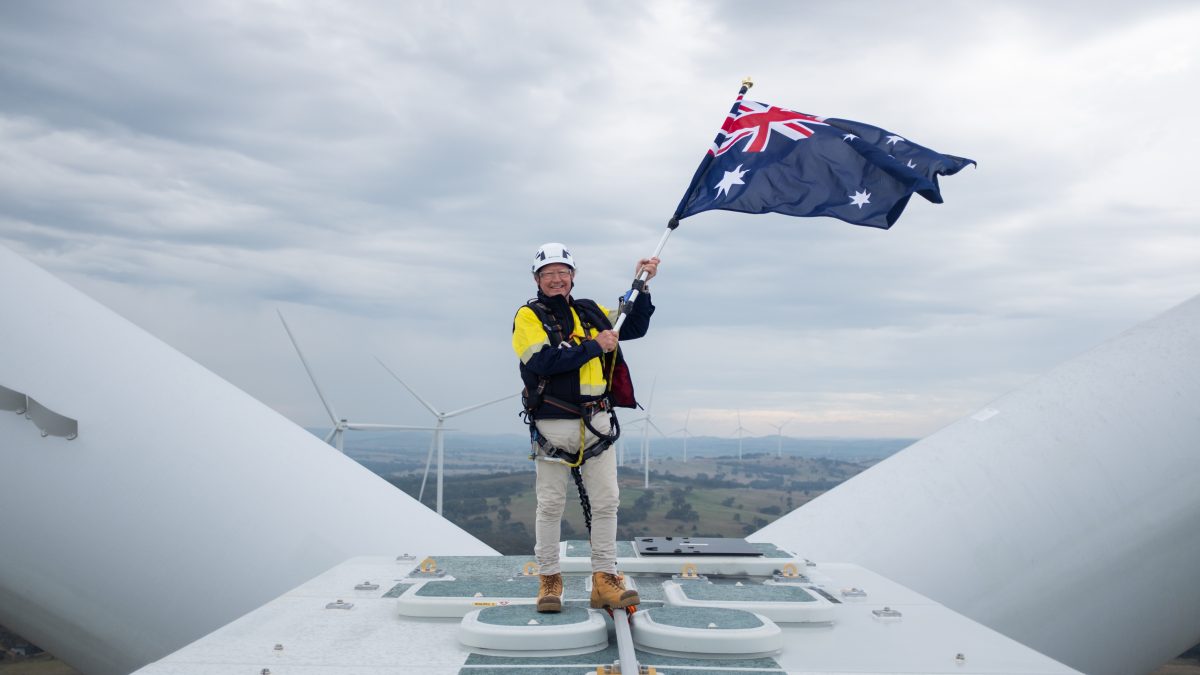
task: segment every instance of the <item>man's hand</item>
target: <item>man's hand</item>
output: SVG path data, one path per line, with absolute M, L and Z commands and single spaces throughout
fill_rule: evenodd
M 601 347 L 604 353 L 612 352 L 617 347 L 618 341 L 618 336 L 616 332 L 612 330 L 606 330 L 597 334 L 594 339 Z
M 635 268 L 635 278 L 639 277 L 644 270 L 647 274 L 646 282 L 653 278 L 656 274 L 658 265 L 660 264 L 660 259 L 656 257 L 640 259 Z

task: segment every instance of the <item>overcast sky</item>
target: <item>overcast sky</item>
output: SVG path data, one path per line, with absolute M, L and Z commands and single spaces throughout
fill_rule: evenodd
M 329 422 L 275 314 L 283 310 L 340 416 L 363 422 L 426 423 L 430 417 L 374 362 L 377 355 L 441 409 L 456 409 L 519 389 L 510 335 L 512 313 L 535 289 L 528 272 L 533 252 L 545 241 L 565 241 L 578 260 L 577 294 L 610 303 L 629 286 L 635 259 L 650 253 L 746 74 L 756 79 L 750 98 L 810 113 L 879 125 L 941 152 L 973 158 L 979 165 L 942 180 L 945 205 L 916 198 L 889 232 L 826 219 L 710 212 L 685 220 L 668 242 L 652 294 L 658 310 L 647 338 L 624 345 L 643 404 L 657 378 L 653 412 L 664 429 L 679 427 L 690 408 L 692 433 L 732 436 L 738 409 L 750 434 L 774 433 L 772 422 L 794 436 L 925 436 L 1068 359 L 1200 292 L 1197 101 L 1200 85 L 1200 6 L 1189 2 L 845 2 L 122 2 L 11 0 L 0 4 L 0 242 L 38 263 L 304 426 Z M 522 432 L 515 400 L 458 418 L 454 426 L 472 431 Z

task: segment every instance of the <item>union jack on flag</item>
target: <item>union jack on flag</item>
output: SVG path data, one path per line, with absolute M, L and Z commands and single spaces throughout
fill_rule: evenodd
M 747 140 L 744 150 L 748 152 L 761 152 L 766 148 L 771 136 L 775 132 L 790 140 L 796 141 L 811 136 L 814 132 L 810 125 L 826 125 L 820 119 L 814 116 L 796 112 L 760 103 L 747 101 L 739 103 L 735 110 L 727 117 L 721 131 L 710 152 L 715 155 L 722 155 L 741 140 Z
M 774 212 L 795 216 L 831 216 L 851 223 L 887 229 L 896 222 L 914 192 L 937 204 L 942 202 L 937 176 L 953 175 L 974 160 L 939 153 L 883 129 L 850 120 L 821 117 L 744 99 L 744 87 L 694 176 L 675 214 L 676 221 L 706 210 L 720 209 L 750 213 Z

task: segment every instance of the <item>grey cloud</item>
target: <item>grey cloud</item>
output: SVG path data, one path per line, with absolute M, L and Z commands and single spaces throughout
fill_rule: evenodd
M 1170 131 L 1190 124 L 1197 47 L 1173 38 L 1200 23 L 1189 4 L 916 5 L 656 2 L 637 5 L 485 3 L 227 4 L 55 2 L 0 5 L 0 240 L 105 300 L 264 400 L 313 425 L 325 415 L 297 375 L 273 310 L 285 306 L 348 409 L 407 423 L 423 414 L 381 377 L 369 351 L 394 360 L 449 407 L 465 395 L 448 381 L 465 372 L 501 393 L 517 386 L 507 330 L 517 304 L 533 293 L 528 260 L 542 241 L 565 240 L 580 258 L 579 293 L 610 303 L 629 285 L 634 259 L 650 253 L 745 74 L 757 77 L 753 97 L 798 109 L 886 126 L 941 151 L 976 158 L 981 166 L 943 180 L 946 205 L 916 200 L 888 233 L 833 221 L 711 212 L 688 219 L 670 239 L 653 293 L 660 308 L 651 337 L 628 346 L 640 392 L 658 375 L 663 416 L 703 407 L 715 431 L 739 406 L 749 419 L 803 410 L 806 431 L 919 436 L 1057 362 L 1192 294 L 1200 281 L 1195 209 L 1185 197 L 1197 141 Z M 520 430 L 510 410 L 481 413 L 472 428 Z

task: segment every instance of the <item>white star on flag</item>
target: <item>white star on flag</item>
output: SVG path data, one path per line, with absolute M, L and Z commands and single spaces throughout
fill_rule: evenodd
M 894 144 L 900 141 L 906 140 L 897 135 L 889 135 L 887 138 L 887 144 Z
M 853 195 L 849 195 L 851 198 L 851 205 L 856 205 L 861 209 L 864 204 L 870 203 L 870 194 L 864 190 L 858 191 Z
M 843 135 L 843 140 L 848 142 L 854 140 L 858 138 L 856 135 L 849 133 Z
M 907 163 L 908 168 L 914 168 L 914 170 L 917 166 L 910 158 Z
M 733 185 L 744 184 L 742 176 L 750 170 L 742 170 L 742 166 L 740 163 L 737 168 L 732 171 L 726 171 L 723 178 L 715 187 L 718 192 L 718 198 L 722 195 L 728 196 L 728 191 Z

